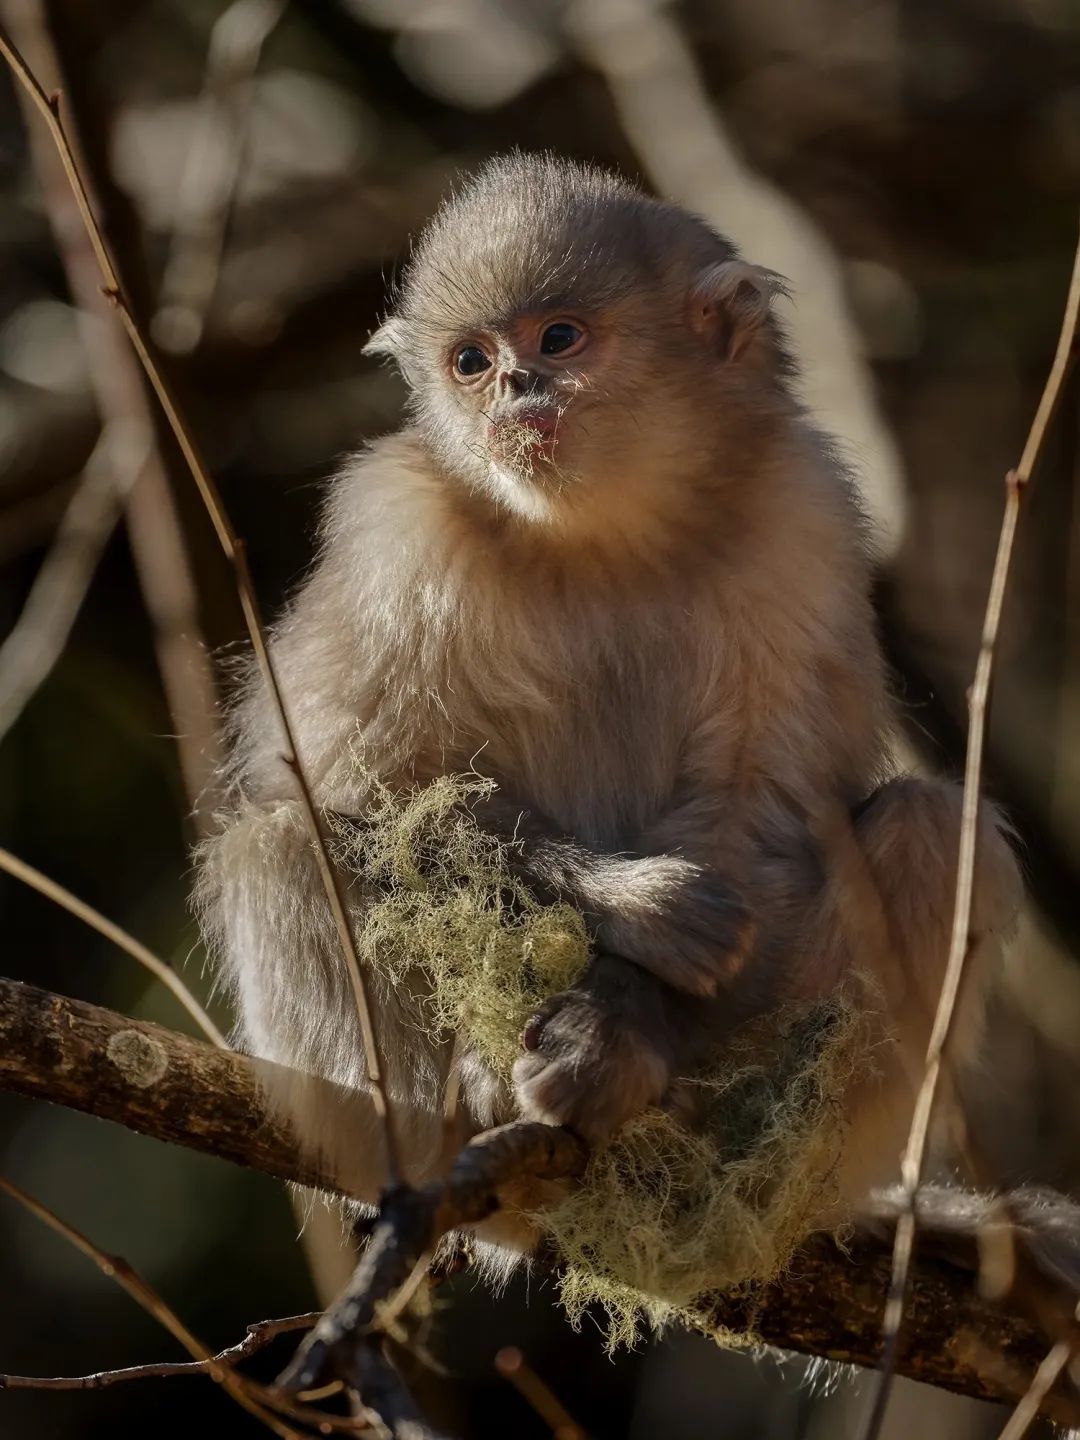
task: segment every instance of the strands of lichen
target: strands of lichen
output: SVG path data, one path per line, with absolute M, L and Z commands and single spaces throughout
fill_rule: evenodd
M 697 1121 L 692 1132 L 673 1115 L 655 1108 L 633 1119 L 609 1145 L 593 1153 L 582 1186 L 555 1208 L 535 1218 L 567 1265 L 560 1278 L 561 1301 L 575 1324 L 591 1305 L 603 1310 L 608 1347 L 634 1344 L 644 1326 L 657 1329 L 674 1320 L 704 1326 L 701 1302 L 709 1293 L 753 1288 L 775 1279 L 833 1198 L 834 1175 L 842 1140 L 843 1096 L 854 1072 L 866 1071 L 873 1042 L 866 1010 L 841 996 L 808 1009 L 784 1013 L 746 1029 L 691 1082 L 698 1092 Z
M 504 1078 L 520 1052 L 521 1030 L 541 1001 L 575 982 L 588 961 L 588 940 L 583 918 L 571 905 L 541 905 L 511 871 L 509 845 L 482 831 L 469 809 L 493 789 L 491 782 L 467 777 L 443 777 L 399 796 L 376 784 L 363 821 L 335 821 L 335 840 L 342 862 L 372 888 L 356 938 L 362 961 L 398 984 L 408 972 L 421 974 L 429 991 L 422 1022 L 434 1037 L 462 1031 L 476 1050 Z
M 498 450 L 500 458 L 507 467 L 523 475 L 529 475 L 534 470 L 538 453 L 542 444 L 541 438 L 534 426 L 504 418 L 498 425 Z
M 533 1218 L 563 1263 L 559 1294 L 573 1323 L 596 1306 L 605 1316 L 608 1347 L 634 1344 L 644 1327 L 659 1328 L 674 1320 L 704 1325 L 703 1299 L 713 1292 L 752 1289 L 776 1278 L 831 1201 L 842 1138 L 843 1097 L 853 1078 L 870 1070 L 877 1033 L 866 993 L 853 994 L 765 1018 L 739 1032 L 700 1072 L 687 1080 L 696 1120 L 691 1130 L 674 1114 L 654 1108 L 637 1117 L 591 1158 L 582 1184 L 555 1207 Z M 356 939 L 363 961 L 396 983 L 421 975 L 426 995 L 422 1023 L 433 1037 L 461 1032 L 502 1077 L 509 1077 L 525 1021 L 543 1000 L 577 980 L 588 960 L 588 940 L 582 916 L 569 905 L 541 905 L 512 871 L 510 846 L 481 830 L 471 811 L 494 787 L 475 777 L 445 777 L 398 795 L 370 781 L 371 802 L 362 821 L 335 821 L 335 843 L 343 861 L 371 890 Z

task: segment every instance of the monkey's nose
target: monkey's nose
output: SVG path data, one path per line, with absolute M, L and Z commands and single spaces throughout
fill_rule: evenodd
M 531 392 L 536 386 L 538 377 L 532 372 L 522 367 L 502 369 L 498 377 L 498 391 L 501 397 L 508 398 L 521 396 Z

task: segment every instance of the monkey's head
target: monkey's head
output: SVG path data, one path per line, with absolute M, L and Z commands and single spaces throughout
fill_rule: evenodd
M 769 303 L 782 284 L 777 275 L 741 261 L 730 244 L 697 217 L 647 197 L 612 175 L 547 156 L 517 155 L 489 163 L 442 207 L 420 238 L 389 317 L 365 349 L 394 358 L 410 386 L 413 417 L 441 470 L 527 521 L 565 528 L 617 521 L 620 529 L 687 506 L 691 496 L 723 486 L 758 446 L 769 410 L 791 407 L 783 381 L 786 366 Z

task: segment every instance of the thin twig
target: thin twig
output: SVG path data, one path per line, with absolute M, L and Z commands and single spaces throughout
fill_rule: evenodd
M 552 1390 L 528 1364 L 522 1352 L 517 1346 L 503 1347 L 496 1355 L 494 1365 L 499 1374 L 511 1384 L 531 1407 L 550 1427 L 556 1440 L 587 1440 L 586 1433 L 576 1422 Z
M 223 551 L 232 568 L 238 596 L 257 662 L 282 731 L 284 763 L 290 768 L 298 788 L 323 887 L 331 909 L 352 987 L 363 1041 L 367 1077 L 382 1128 L 389 1178 L 393 1181 L 400 1176 L 400 1160 L 394 1118 L 389 1102 L 366 984 L 346 910 L 341 881 L 329 855 L 313 796 L 301 761 L 267 639 L 243 544 L 235 533 L 214 482 L 163 375 L 144 340 L 98 226 L 61 118 L 59 94 L 47 95 L 10 38 L 0 28 L 0 51 L 47 124 L 58 152 L 105 283 L 105 293 L 113 303 L 163 409 L 212 522 Z
M 246 1410 L 267 1425 L 283 1440 L 299 1440 L 297 1432 L 282 1423 L 248 1393 L 249 1383 L 233 1373 L 229 1365 L 215 1365 L 213 1354 L 186 1326 L 161 1296 L 121 1257 L 107 1254 L 81 1232 L 5 1176 L 0 1175 L 0 1191 L 7 1194 L 91 1260 L 104 1274 L 122 1287 L 142 1308 L 162 1325 L 196 1360 L 207 1364 L 207 1373 L 217 1382 Z
M 1037 1417 L 1043 1404 L 1076 1352 L 1075 1343 L 1062 1341 L 1056 1344 L 1048 1353 L 1036 1372 L 1028 1389 L 1000 1433 L 999 1440 L 1022 1440 Z
M 61 1391 L 102 1389 L 120 1383 L 147 1378 L 181 1378 L 197 1376 L 209 1376 L 214 1365 L 235 1365 L 258 1352 L 280 1335 L 312 1327 L 320 1317 L 321 1312 L 315 1311 L 293 1316 L 256 1322 L 248 1325 L 244 1339 L 218 1352 L 209 1359 L 184 1362 L 154 1362 L 77 1376 L 46 1377 L 0 1374 L 0 1389 L 27 1389 Z
M 877 1440 L 888 1403 L 909 1282 L 916 1223 L 914 1202 L 923 1177 L 928 1135 L 945 1051 L 949 1039 L 967 958 L 972 948 L 971 923 L 976 856 L 980 782 L 995 655 L 1021 505 L 1041 450 L 1075 351 L 1080 301 L 1080 246 L 1078 242 L 1057 349 L 1019 464 L 1006 477 L 1006 500 L 988 598 L 974 680 L 969 697 L 969 725 L 953 923 L 946 969 L 927 1053 L 926 1065 L 901 1166 L 901 1183 L 907 1206 L 898 1221 L 894 1242 L 892 1273 L 882 1330 L 883 1350 L 880 1375 L 862 1433 L 862 1440 Z
M 172 1334 L 196 1361 L 205 1365 L 207 1375 L 226 1390 L 234 1400 L 284 1440 L 303 1440 L 299 1433 L 279 1420 L 273 1411 L 316 1428 L 321 1434 L 340 1433 L 357 1435 L 368 1426 L 367 1413 L 357 1418 L 340 1417 L 316 1410 L 234 1371 L 230 1364 L 218 1364 L 215 1355 L 187 1327 L 158 1292 L 123 1258 L 103 1251 L 83 1233 L 9 1179 L 0 1174 L 0 1192 L 6 1193 L 96 1264 L 103 1274 L 117 1282 L 142 1308 Z
M 186 1009 L 209 1040 L 218 1048 L 229 1049 L 227 1041 L 174 969 L 126 931 L 55 881 L 0 846 L 0 868 L 69 912 L 127 953 L 165 985 Z

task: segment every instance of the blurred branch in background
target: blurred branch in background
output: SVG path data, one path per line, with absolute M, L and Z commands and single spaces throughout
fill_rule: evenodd
M 217 698 L 209 659 L 201 635 L 195 586 L 164 464 L 153 442 L 154 424 L 138 365 L 121 337 L 102 291 L 96 259 L 58 153 L 37 125 L 29 124 L 30 142 L 46 208 L 73 299 L 78 307 L 89 372 L 104 432 L 112 428 L 110 447 L 124 443 L 125 451 L 112 451 L 119 463 L 113 471 L 113 519 L 124 511 L 139 583 L 153 624 L 160 673 L 175 726 L 186 793 L 200 829 L 213 811 L 221 758 Z M 96 507 L 94 537 L 50 560 L 53 596 L 51 650 L 57 655 L 93 572 L 93 552 L 102 550 L 111 518 L 103 503 Z M 54 91 L 61 79 L 57 58 L 46 28 L 41 0 L 2 0 L 0 14 L 31 65 Z M 64 610 L 55 603 L 57 569 L 67 569 L 63 585 Z
M 218 281 L 227 226 L 243 163 L 253 96 L 253 78 L 265 42 L 285 11 L 287 0 L 234 0 L 211 29 L 203 88 L 193 122 L 193 132 L 179 189 L 173 227 L 156 311 L 151 322 L 151 334 L 161 347 L 173 353 L 188 353 L 198 345 Z
M 74 492 L 61 515 L 53 542 L 42 563 L 17 621 L 0 647 L 0 743 L 60 658 L 105 548 L 134 485 L 144 476 L 150 460 L 150 436 L 132 434 L 130 425 L 106 419 Z

